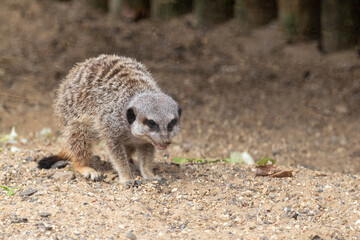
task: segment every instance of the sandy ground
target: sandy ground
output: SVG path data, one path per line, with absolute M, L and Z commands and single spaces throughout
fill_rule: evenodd
M 5 190 L 0 191 L 0 238 L 9 239 L 170 239 L 360 239 L 359 173 L 360 169 L 360 61 L 354 50 L 327 55 L 318 51 L 316 42 L 287 45 L 276 23 L 246 34 L 232 21 L 211 29 L 199 27 L 191 15 L 165 23 L 146 20 L 135 23 L 116 21 L 83 5 L 82 1 L 61 2 L 44 0 L 38 1 L 4 0 L 0 13 L 0 133 L 8 134 L 12 126 L 16 127 L 19 143 L 0 146 L 0 185 L 16 188 L 13 196 L 7 196 Z M 167 184 L 146 183 L 138 188 L 126 189 L 119 185 L 101 144 L 95 147 L 100 160 L 92 162 L 104 176 L 103 181 L 91 182 L 73 172 L 70 165 L 63 169 L 42 170 L 36 169 L 36 161 L 60 150 L 60 132 L 52 113 L 52 104 L 57 86 L 74 63 L 102 53 L 107 53 L 130 56 L 142 61 L 148 67 L 163 89 L 179 101 L 183 108 L 182 133 L 168 150 L 157 154 L 157 172 L 167 180 Z M 281 168 L 293 170 L 294 178 L 255 177 L 254 166 L 237 165 L 225 163 L 176 165 L 170 160 L 174 157 L 217 159 L 228 157 L 235 151 L 248 151 L 256 161 L 264 156 L 276 159 Z M 45 127 L 52 128 L 52 137 L 43 139 L 38 133 Z M 11 147 L 18 147 L 20 152 L 11 152 Z

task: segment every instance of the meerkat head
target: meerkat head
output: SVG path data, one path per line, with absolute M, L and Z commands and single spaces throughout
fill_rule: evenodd
M 126 111 L 126 117 L 130 127 L 132 135 L 137 138 L 142 139 L 151 143 L 159 150 L 165 150 L 170 143 L 172 139 L 180 130 L 180 123 L 181 109 L 176 101 L 175 101 L 169 96 L 163 93 L 143 93 L 135 96 L 130 102 Z

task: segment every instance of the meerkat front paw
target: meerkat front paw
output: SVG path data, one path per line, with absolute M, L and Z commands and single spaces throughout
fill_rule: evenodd
M 155 176 L 152 178 L 148 180 L 150 180 L 154 182 L 158 182 L 156 183 L 161 185 L 163 184 L 167 184 L 167 180 L 164 178 L 159 176 Z
M 98 181 L 100 178 L 100 174 L 94 169 L 90 167 L 85 166 L 81 167 L 78 167 L 74 169 L 77 171 L 86 178 L 89 178 L 94 181 Z
M 167 183 L 166 179 L 157 175 L 151 175 L 153 176 L 148 176 L 143 178 L 147 180 L 147 181 L 156 182 L 161 185 L 161 184 L 165 184 Z
M 140 180 L 131 180 L 126 182 L 122 184 L 124 185 L 124 187 L 128 189 L 129 188 L 136 188 L 140 186 L 141 184 L 142 186 L 142 181 Z

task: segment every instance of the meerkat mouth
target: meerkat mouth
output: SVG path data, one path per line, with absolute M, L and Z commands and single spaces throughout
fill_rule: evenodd
M 166 149 L 168 145 L 166 144 L 155 144 L 156 149 L 161 150 L 165 150 Z

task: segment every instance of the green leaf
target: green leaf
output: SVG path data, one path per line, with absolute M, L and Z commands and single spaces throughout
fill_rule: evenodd
M 187 163 L 185 162 L 189 162 L 192 161 L 188 158 L 173 158 L 172 160 L 177 163 L 180 164 Z
M 230 156 L 230 163 L 241 163 L 242 165 L 243 161 L 242 158 L 241 153 L 237 152 L 232 152 Z
M 206 160 L 206 163 L 215 163 L 221 161 L 218 159 L 214 159 L 216 160 Z
M 192 158 L 174 158 L 171 160 L 179 164 L 190 163 L 215 163 L 221 161 L 217 159 L 218 160 L 210 160 L 199 158 L 194 159 Z
M 231 163 L 231 159 L 229 158 L 223 158 L 222 161 L 227 163 Z
M 199 163 L 207 163 L 207 160 L 203 159 L 194 159 L 194 162 Z
M 256 162 L 256 165 L 261 166 L 269 164 L 267 163 L 270 162 L 272 163 L 270 164 L 275 164 L 276 160 L 271 159 L 267 157 L 263 157 L 263 158 Z
M 0 142 L 3 143 L 11 143 L 15 144 L 17 143 L 16 138 L 17 140 L 18 135 L 15 130 L 15 127 L 12 127 L 10 134 L 4 135 L 5 134 L 0 134 Z
M 7 191 L 7 196 L 11 196 L 14 195 L 14 190 L 19 187 L 9 187 L 1 185 L 0 186 L 0 187 Z

